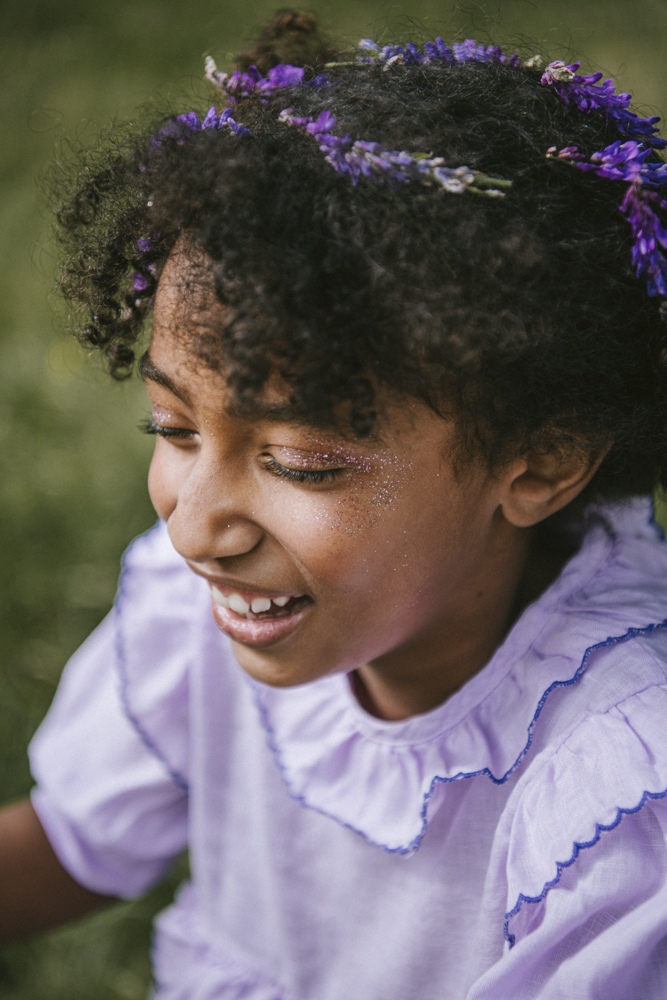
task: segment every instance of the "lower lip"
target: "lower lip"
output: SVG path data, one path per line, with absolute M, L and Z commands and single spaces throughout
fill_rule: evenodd
M 214 621 L 219 628 L 234 640 L 250 647 L 267 647 L 278 643 L 294 633 L 300 626 L 309 612 L 313 605 L 309 604 L 301 610 L 293 614 L 273 619 L 249 620 L 240 616 L 233 611 L 218 604 L 215 600 L 211 598 L 211 605 Z

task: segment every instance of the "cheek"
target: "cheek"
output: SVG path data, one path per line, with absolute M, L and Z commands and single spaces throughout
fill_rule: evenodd
M 158 439 L 150 466 L 148 478 L 148 488 L 150 497 L 157 514 L 163 520 L 168 520 L 176 506 L 181 479 L 178 467 L 179 463 L 168 453 L 172 450 L 166 443 Z
M 408 469 L 398 474 L 392 469 L 393 475 L 383 475 L 344 492 L 318 495 L 298 494 L 287 484 L 275 491 L 266 507 L 266 527 L 304 568 L 309 576 L 331 591 L 328 597 L 333 598 L 336 591 L 343 601 L 352 598 L 361 606 L 376 593 L 413 588 L 433 550 L 435 528 L 443 530 L 442 504 L 428 504 L 420 484 L 410 480 Z

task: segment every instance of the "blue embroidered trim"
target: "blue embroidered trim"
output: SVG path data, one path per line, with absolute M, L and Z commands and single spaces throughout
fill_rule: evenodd
M 117 594 L 114 603 L 114 608 L 118 621 L 115 631 L 115 640 L 117 664 L 120 681 L 120 694 L 122 706 L 127 718 L 135 729 L 143 743 L 164 766 L 175 785 L 184 792 L 189 793 L 189 785 L 187 780 L 179 771 L 172 767 L 167 757 L 143 726 L 140 720 L 131 708 L 129 696 L 129 677 L 127 667 L 127 659 L 121 626 L 121 605 L 126 595 L 124 585 L 128 570 L 126 566 L 127 557 L 137 542 L 146 537 L 159 528 L 159 520 L 155 525 L 134 539 L 123 555 L 121 561 L 121 570 Z
M 301 795 L 294 790 L 288 777 L 286 767 L 282 761 L 274 730 L 269 720 L 267 710 L 261 702 L 258 689 L 254 681 L 248 677 L 247 679 L 251 685 L 255 702 L 259 713 L 261 722 L 266 732 L 268 746 L 273 755 L 284 784 L 290 797 L 304 807 L 318 814 L 333 820 L 343 827 L 358 835 L 371 846 L 379 848 L 388 853 L 406 855 L 411 854 L 416 847 L 394 848 L 374 841 L 363 831 L 320 808 L 311 804 Z
M 575 841 L 573 845 L 573 852 L 569 860 L 562 862 L 556 862 L 557 875 L 552 880 L 546 883 L 538 896 L 530 897 L 520 893 L 517 902 L 512 910 L 505 914 L 504 927 L 504 937 L 508 941 L 510 949 L 514 946 L 516 938 L 509 931 L 509 921 L 517 915 L 524 903 L 538 903 L 545 898 L 549 890 L 557 885 L 561 878 L 563 870 L 573 864 L 578 857 L 581 850 L 594 846 L 600 838 L 602 832 L 607 832 L 615 828 L 620 822 L 623 815 L 635 813 L 641 809 L 648 799 L 659 799 L 667 796 L 667 790 L 657 793 L 644 792 L 638 805 L 633 808 L 618 808 L 615 820 L 610 824 L 596 824 L 595 833 L 591 841 L 580 843 Z M 650 497 L 651 511 L 649 518 L 649 523 L 655 530 L 660 542 L 665 543 L 666 539 L 664 530 L 656 518 L 656 507 L 654 499 Z M 648 632 L 661 628 L 667 627 L 667 621 L 651 626 L 643 630 L 633 630 L 637 632 Z
M 623 816 L 636 813 L 644 806 L 649 799 L 655 800 L 667 797 L 667 788 L 663 791 L 652 793 L 645 790 L 637 806 L 628 808 L 618 807 L 615 819 L 609 824 L 596 824 L 595 833 L 592 839 L 586 842 L 574 842 L 572 856 L 566 862 L 556 862 L 557 874 L 553 879 L 545 884 L 540 894 L 534 897 L 526 896 L 520 893 L 515 907 L 505 915 L 504 928 L 504 937 L 508 941 L 510 949 L 515 945 L 515 935 L 509 933 L 508 927 L 510 919 L 516 916 L 524 903 L 538 903 L 545 898 L 549 890 L 556 886 L 561 878 L 563 870 L 572 865 L 578 857 L 581 850 L 594 846 L 599 840 L 602 833 L 613 830 L 620 822 Z
M 427 824 L 426 814 L 429 802 L 438 783 L 447 784 L 456 781 L 485 775 L 495 784 L 500 785 L 505 783 L 524 759 L 532 744 L 535 727 L 549 694 L 557 688 L 573 685 L 579 680 L 586 668 L 590 655 L 597 650 L 615 644 L 624 642 L 639 634 L 648 634 L 657 629 L 667 628 L 667 618 L 660 623 L 653 623 L 641 628 L 631 628 L 621 636 L 610 637 L 586 649 L 580 665 L 574 675 L 569 680 L 553 682 L 541 697 L 534 715 L 527 729 L 528 738 L 525 746 L 515 761 L 502 777 L 496 778 L 488 767 L 472 772 L 461 772 L 451 777 L 435 776 L 424 796 L 420 816 L 422 823 L 420 830 L 416 837 L 405 847 L 392 847 L 372 840 L 367 834 L 342 820 L 333 814 L 310 804 L 304 797 L 293 790 L 291 783 L 287 776 L 287 769 L 282 761 L 274 730 L 268 718 L 268 712 L 261 702 L 258 686 L 250 679 L 263 726 L 267 735 L 267 742 L 281 774 L 282 779 L 291 797 L 302 805 L 335 821 L 345 828 L 361 836 L 369 845 L 380 848 L 388 853 L 404 855 L 412 854 L 420 845 L 426 832 Z

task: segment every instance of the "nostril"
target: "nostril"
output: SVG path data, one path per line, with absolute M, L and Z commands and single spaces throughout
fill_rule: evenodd
M 240 516 L 228 520 L 229 515 L 221 522 L 214 510 L 199 508 L 179 502 L 168 521 L 169 534 L 176 550 L 190 562 L 201 566 L 236 557 L 248 555 L 260 545 L 265 535 L 264 529 L 252 521 Z

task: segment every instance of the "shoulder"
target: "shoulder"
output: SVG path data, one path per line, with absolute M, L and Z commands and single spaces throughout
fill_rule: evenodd
M 545 715 L 543 731 L 536 733 L 534 752 L 509 799 L 504 824 L 507 835 L 506 869 L 508 882 L 506 937 L 512 946 L 529 920 L 525 911 L 544 901 L 551 890 L 563 885 L 564 875 L 572 869 L 600 865 L 618 840 L 620 824 L 658 808 L 663 814 L 667 797 L 667 630 L 659 627 L 629 635 L 623 642 L 612 643 L 597 650 L 577 688 L 560 701 L 556 698 Z
M 511 945 L 527 927 L 526 911 L 546 900 L 551 890 L 563 885 L 564 872 L 595 864 L 620 837 L 615 832 L 625 818 L 663 806 L 667 791 L 667 549 L 649 514 L 647 502 L 599 512 L 600 529 L 590 531 L 586 546 L 568 569 L 577 585 L 563 586 L 559 599 L 550 605 L 542 627 L 531 647 L 530 673 L 548 660 L 557 661 L 567 654 L 575 668 L 570 676 L 551 683 L 541 697 L 533 720 L 529 750 L 518 773 L 498 834 L 507 880 L 506 936 Z

